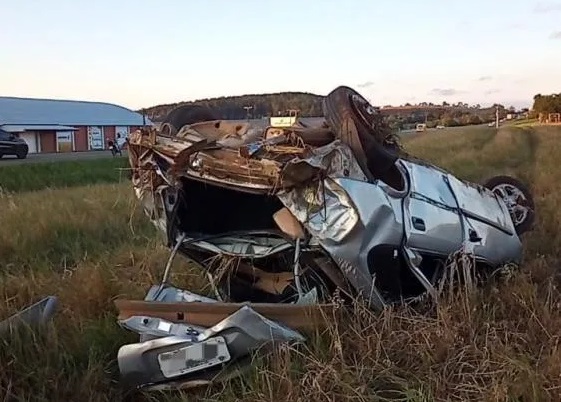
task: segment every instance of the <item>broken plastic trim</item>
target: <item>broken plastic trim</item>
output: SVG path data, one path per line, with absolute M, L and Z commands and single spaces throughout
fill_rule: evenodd
M 0 334 L 3 334 L 24 325 L 35 327 L 44 324 L 53 317 L 58 306 L 58 298 L 55 296 L 48 296 L 34 304 L 25 308 L 1 322 L 0 323 Z
M 147 335 L 155 337 L 179 336 L 194 340 L 196 340 L 198 335 L 203 332 L 206 328 L 180 323 L 175 323 L 161 318 L 149 316 L 133 316 L 119 321 L 119 325 L 128 330 L 141 335 Z

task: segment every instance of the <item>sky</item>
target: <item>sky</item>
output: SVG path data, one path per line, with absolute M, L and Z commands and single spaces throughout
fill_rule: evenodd
M 102 101 L 119 104 L 133 109 L 210 97 L 286 91 L 302 91 L 325 95 L 340 84 L 356 88 L 376 106 L 423 102 L 465 102 L 484 105 L 498 103 L 519 107 L 530 106 L 534 95 L 561 91 L 561 1 L 509 0 L 282 0 L 96 0 L 0 0 L 0 95 L 11 96 Z

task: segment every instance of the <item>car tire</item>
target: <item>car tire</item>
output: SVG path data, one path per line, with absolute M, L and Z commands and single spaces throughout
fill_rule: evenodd
M 354 90 L 345 86 L 340 86 L 335 89 L 324 98 L 322 106 L 324 116 L 327 123 L 338 139 L 347 144 L 352 150 L 359 164 L 371 181 L 384 176 L 389 170 L 393 168 L 398 158 L 398 154 L 393 146 L 386 146 L 385 142 L 390 132 L 381 115 L 364 97 Z
M 16 157 L 19 159 L 25 159 L 27 156 L 27 152 L 21 151 L 17 151 L 16 153 Z
M 184 126 L 193 124 L 199 122 L 218 120 L 221 118 L 216 111 L 208 107 L 200 105 L 183 105 L 174 109 L 166 116 L 162 122 L 162 131 L 167 131 L 169 135 L 174 135 Z
M 484 186 L 495 193 L 499 197 L 503 199 L 509 208 L 515 228 L 517 234 L 520 235 L 531 230 L 535 220 L 535 205 L 533 195 L 527 186 L 519 180 L 513 177 L 504 175 L 502 176 L 496 176 L 492 177 L 485 182 Z M 513 208 L 521 205 L 517 203 L 513 205 L 505 196 L 512 199 L 513 195 L 508 193 L 510 193 L 518 192 L 518 197 L 522 196 L 525 203 L 519 211 L 522 213 L 522 217 L 517 216 L 513 210 Z

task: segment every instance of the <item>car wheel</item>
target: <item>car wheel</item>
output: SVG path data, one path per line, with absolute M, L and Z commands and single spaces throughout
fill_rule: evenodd
M 322 104 L 324 116 L 327 123 L 339 139 L 351 148 L 365 174 L 372 180 L 381 177 L 393 168 L 398 157 L 395 147 L 386 142 L 391 135 L 391 131 L 378 110 L 371 105 L 362 95 L 348 87 L 340 86 L 327 95 L 324 99 Z
M 162 122 L 161 130 L 163 134 L 171 135 L 175 135 L 183 126 L 193 124 L 199 122 L 218 120 L 221 118 L 213 109 L 200 105 L 183 105 L 185 106 L 180 106 L 174 109 L 166 116 Z
M 515 227 L 516 233 L 520 235 L 530 230 L 535 220 L 535 206 L 533 197 L 528 187 L 519 180 L 509 176 L 495 176 L 486 181 L 484 186 L 492 191 L 505 202 Z
M 17 151 L 16 156 L 19 159 L 25 159 L 27 155 L 27 152 L 23 151 Z

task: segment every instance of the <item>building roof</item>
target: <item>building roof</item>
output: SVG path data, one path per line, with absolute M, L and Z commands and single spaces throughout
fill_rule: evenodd
M 45 130 L 54 131 L 74 131 L 78 129 L 75 127 L 60 125 L 0 125 L 0 129 L 9 132 L 13 132 L 36 131 Z
M 98 102 L 45 99 L 6 97 L 0 96 L 0 125 L 55 125 L 78 126 L 143 126 L 143 116 L 138 113 L 124 107 L 113 104 Z M 146 125 L 152 124 L 150 120 L 146 118 Z

